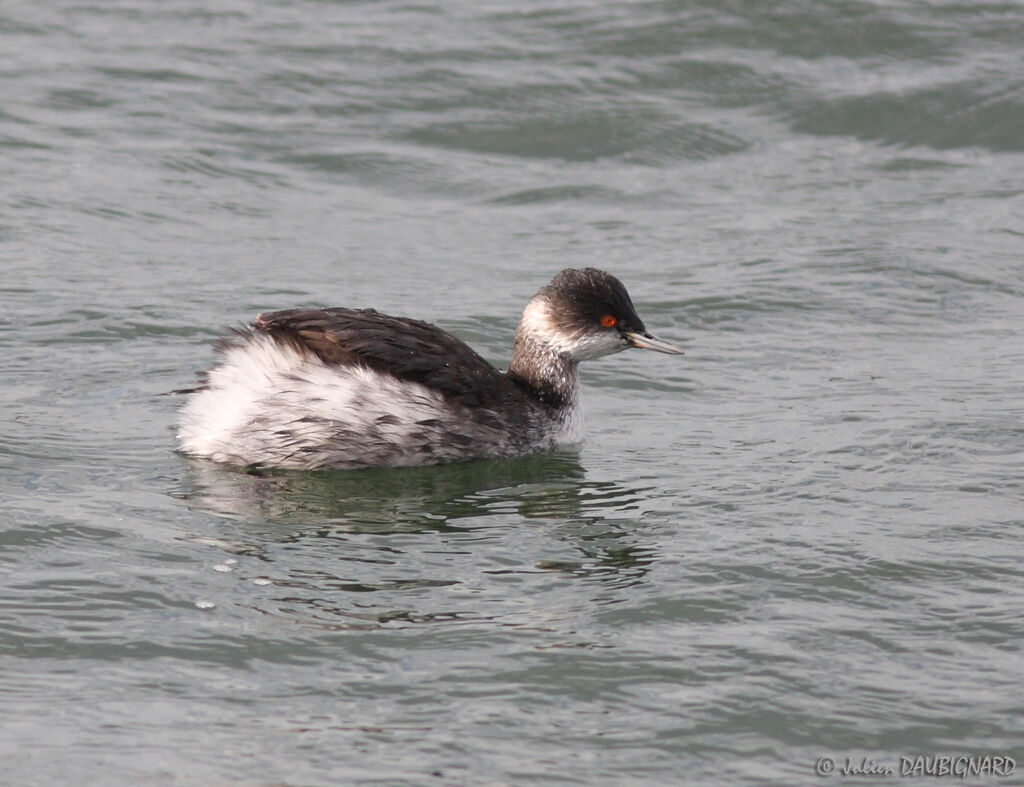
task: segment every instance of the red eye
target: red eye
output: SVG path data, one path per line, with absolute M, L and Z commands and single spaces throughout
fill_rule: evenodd
M 616 317 L 610 314 L 607 314 L 602 317 L 600 321 L 603 326 L 610 328 L 616 326 L 618 321 Z

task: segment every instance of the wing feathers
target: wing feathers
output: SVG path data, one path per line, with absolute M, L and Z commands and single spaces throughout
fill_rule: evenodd
M 419 383 L 470 407 L 488 407 L 517 394 L 520 388 L 459 339 L 431 324 L 421 321 L 381 314 L 371 309 L 330 308 L 326 309 L 293 309 L 260 314 L 252 326 L 254 330 L 291 343 L 303 350 L 312 353 L 327 365 L 358 364 L 403 380 Z

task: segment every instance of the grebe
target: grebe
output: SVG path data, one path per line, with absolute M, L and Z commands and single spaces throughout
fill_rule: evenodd
M 513 357 L 507 372 L 497 370 L 463 342 L 430 323 L 378 313 L 371 309 L 291 309 L 260 314 L 254 323 L 217 345 L 222 357 L 181 411 L 177 441 L 183 453 L 234 465 L 299 469 L 424 465 L 529 454 L 581 441 L 583 428 L 579 396 L 578 363 L 633 347 L 680 355 L 680 349 L 650 334 L 636 313 L 626 289 L 615 277 L 594 268 L 564 270 L 530 299 L 515 330 Z

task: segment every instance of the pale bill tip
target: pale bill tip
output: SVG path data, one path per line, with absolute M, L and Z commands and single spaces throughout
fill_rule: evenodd
M 684 351 L 672 344 L 648 333 L 644 334 L 630 332 L 625 334 L 626 338 L 631 342 L 633 346 L 642 349 L 646 349 L 668 354 L 683 355 Z

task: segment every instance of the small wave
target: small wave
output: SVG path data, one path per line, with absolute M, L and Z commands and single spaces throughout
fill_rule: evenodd
M 559 159 L 572 162 L 585 162 L 608 158 L 616 158 L 633 163 L 655 166 L 675 160 L 699 160 L 741 151 L 748 147 L 748 142 L 728 132 L 702 124 L 678 123 L 640 111 L 634 106 L 573 115 L 540 117 L 519 114 L 477 122 L 435 124 L 410 131 L 405 136 L 407 140 L 421 144 L 479 153 L 541 159 Z
M 996 152 L 1024 152 L 1024 136 L 1020 132 L 1024 109 L 1024 85 L 1016 85 L 991 94 L 988 82 L 968 81 L 951 83 L 915 91 L 899 92 L 876 92 L 870 94 L 810 101 L 790 114 L 794 129 L 804 133 L 826 135 L 852 135 L 860 139 L 881 141 L 888 144 L 906 146 L 926 145 L 942 150 L 969 147 L 980 147 Z

